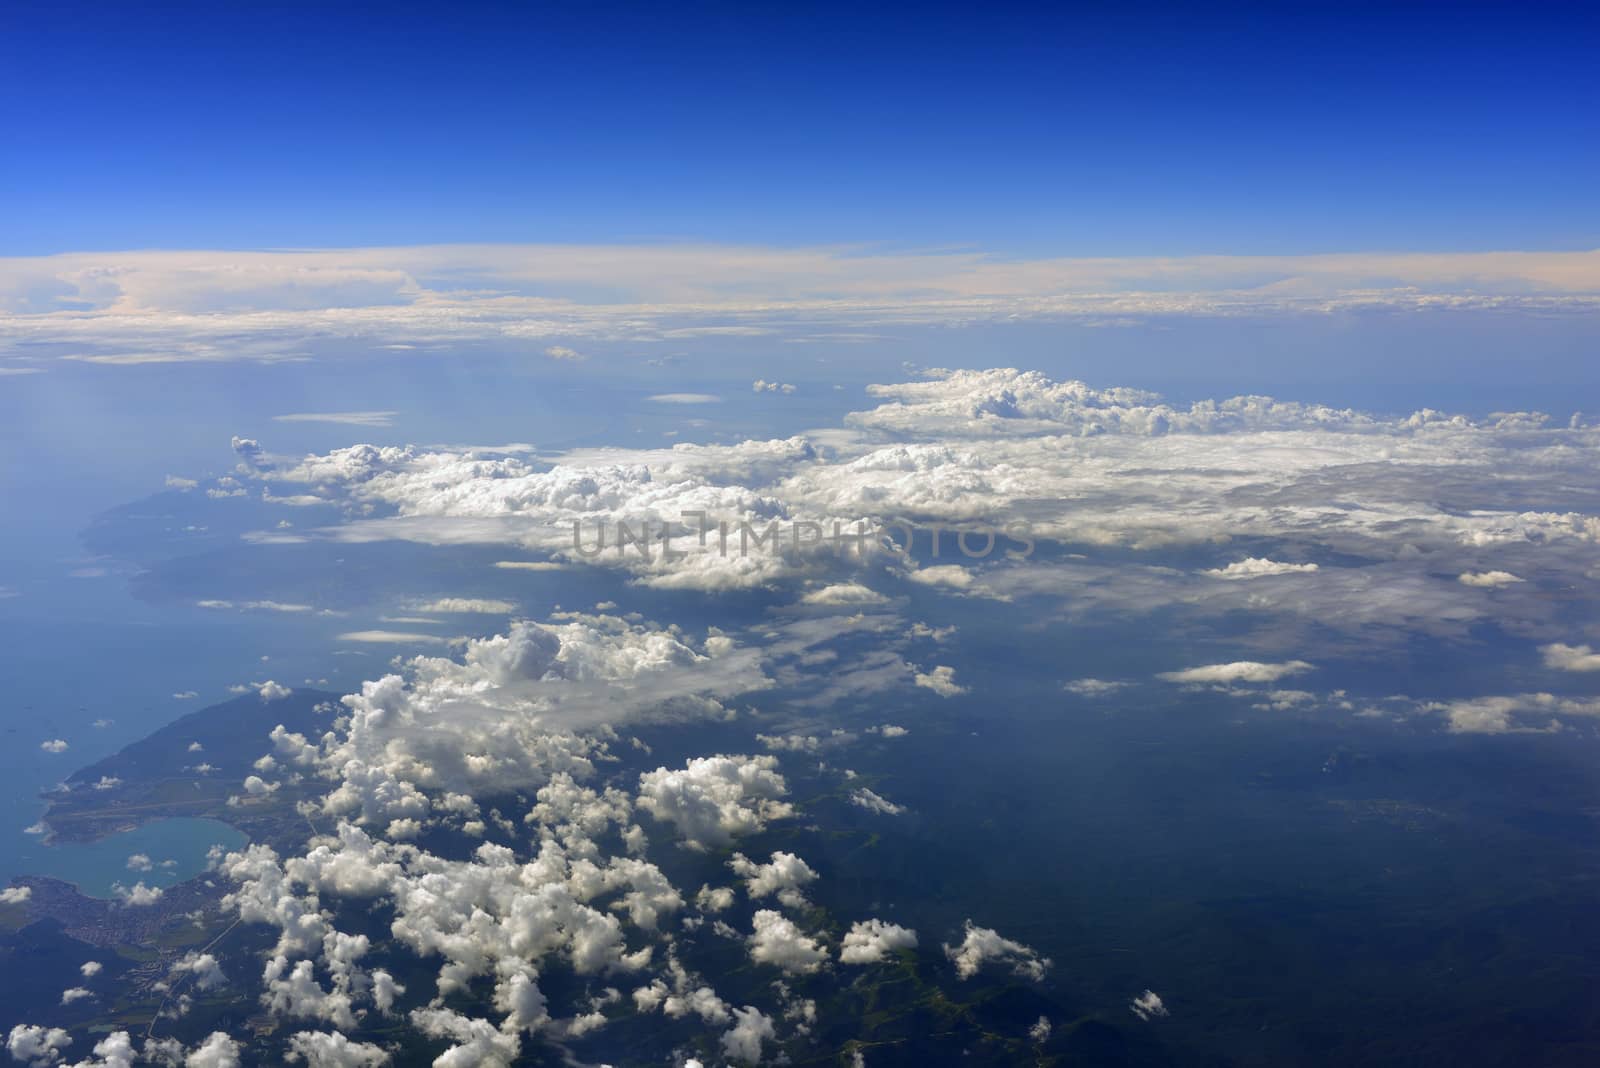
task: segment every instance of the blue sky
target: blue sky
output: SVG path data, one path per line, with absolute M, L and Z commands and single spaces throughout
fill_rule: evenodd
M 746 5 L 281 5 L 253 10 L 210 4 L 130 6 L 11 4 L 0 25 L 0 113 L 11 163 L 0 172 L 7 217 L 0 255 L 134 248 L 333 246 L 471 242 L 715 241 L 783 245 L 855 242 L 922 248 L 966 245 L 1001 255 L 1173 255 L 1371 250 L 1580 249 L 1600 246 L 1594 180 L 1600 149 L 1597 15 L 1579 4 L 1238 7 L 1013 5 L 996 9 L 829 6 L 773 15 Z

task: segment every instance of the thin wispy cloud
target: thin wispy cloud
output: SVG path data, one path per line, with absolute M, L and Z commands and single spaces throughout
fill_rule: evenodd
M 378 428 L 392 426 L 394 417 L 400 413 L 393 410 L 376 410 L 370 411 L 316 412 L 283 414 L 272 417 L 275 421 L 289 423 L 324 423 Z
M 1188 317 L 1315 315 L 1370 309 L 1415 313 L 1476 309 L 1588 315 L 1600 310 L 1600 251 L 1004 259 L 979 252 L 887 253 L 843 247 L 461 245 L 311 250 L 82 253 L 0 259 L 0 341 L 57 350 L 61 357 L 106 365 L 243 360 L 270 362 L 305 360 L 333 335 L 370 350 L 393 351 L 477 341 L 533 342 L 551 360 L 577 361 L 582 339 L 617 342 L 876 331 L 886 327 L 1063 318 L 1097 325 Z M 43 309 L 33 297 L 44 290 L 59 296 Z
M 712 404 L 721 402 L 721 397 L 713 394 L 688 392 L 676 392 L 651 395 L 647 399 L 652 402 L 675 405 L 693 405 Z

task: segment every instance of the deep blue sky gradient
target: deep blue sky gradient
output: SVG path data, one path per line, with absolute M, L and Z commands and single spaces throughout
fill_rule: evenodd
M 0 255 L 117 248 L 333 246 L 463 241 L 857 243 L 924 248 L 956 245 L 1023 256 L 1302 252 L 1387 249 L 1591 248 L 1600 245 L 1600 15 L 1595 5 L 1144 5 L 798 6 L 777 14 L 760 5 L 11 4 L 0 15 Z

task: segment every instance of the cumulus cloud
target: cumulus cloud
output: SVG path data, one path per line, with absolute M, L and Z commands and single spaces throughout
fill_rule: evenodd
M 928 689 L 944 697 L 952 697 L 966 693 L 967 689 L 956 683 L 954 670 L 951 666 L 940 665 L 925 673 L 916 673 L 914 677 L 915 685 Z
M 907 811 L 905 807 L 889 801 L 868 788 L 860 788 L 851 792 L 849 799 L 851 804 L 882 815 L 899 815 Z
M 43 751 L 51 753 L 61 753 L 66 751 L 69 747 L 68 743 L 64 740 L 60 739 L 52 739 L 41 742 L 40 747 Z
M 1484 588 L 1497 588 L 1526 581 L 1521 578 L 1509 572 L 1498 570 L 1479 572 L 1464 572 L 1458 576 L 1458 580 L 1462 585 Z
M 1079 696 L 1088 697 L 1103 697 L 1119 691 L 1130 685 L 1124 681 L 1104 680 L 1090 677 L 1070 681 L 1064 684 L 1064 689 Z
M 782 904 L 795 908 L 803 908 L 807 903 L 801 888 L 817 879 L 818 875 L 803 859 L 792 853 L 773 852 L 769 863 L 759 864 L 748 859 L 741 853 L 735 853 L 727 865 L 737 875 L 744 878 L 747 892 L 753 900 L 775 895 Z
M 32 895 L 32 888 L 28 886 L 10 886 L 0 891 L 0 905 L 9 906 L 24 904 L 30 900 Z
M 188 1052 L 183 1061 L 183 1068 L 241 1068 L 242 1062 L 239 1043 L 223 1032 L 213 1032 L 193 1050 Z
M 1169 1012 L 1160 996 L 1150 990 L 1145 990 L 1130 1002 L 1130 1010 L 1142 1020 L 1149 1020 L 1155 1018 L 1168 1016 Z
M 899 950 L 916 948 L 918 943 L 916 934 L 913 930 L 877 919 L 855 922 L 842 939 L 839 957 L 840 963 L 862 965 L 880 962 Z
M 7 1050 L 12 1057 L 31 1066 L 51 1065 L 59 1062 L 63 1052 L 72 1042 L 70 1035 L 64 1029 L 20 1024 L 13 1027 L 8 1035 Z
M 657 769 L 640 776 L 638 805 L 659 820 L 672 824 L 686 844 L 701 848 L 727 844 L 736 837 L 762 830 L 768 821 L 792 816 L 793 807 L 780 799 L 788 792 L 784 778 L 776 770 L 777 760 L 770 756 L 716 756 L 690 759 L 682 770 Z
M 752 1064 L 760 1063 L 763 1042 L 773 1040 L 776 1033 L 771 1019 L 753 1007 L 746 1006 L 732 1011 L 736 1023 L 720 1038 L 720 1045 L 725 1055 L 734 1061 Z
M 1040 982 L 1053 963 L 1048 959 L 1042 958 L 1032 948 L 1003 937 L 995 930 L 976 926 L 969 918 L 965 924 L 963 941 L 958 945 L 945 944 L 943 948 L 946 955 L 954 964 L 958 975 L 963 979 L 971 978 L 987 965 L 996 964 L 1009 967 L 1015 975 Z
M 818 941 L 805 934 L 796 924 L 781 913 L 770 909 L 762 909 L 755 913 L 753 919 L 753 932 L 747 941 L 751 959 L 757 963 L 772 964 L 791 974 L 804 974 L 815 972 L 827 959 L 827 952 Z
M 1591 649 L 1589 645 L 1569 645 L 1561 643 L 1554 643 L 1539 647 L 1545 666 L 1553 669 L 1574 672 L 1600 671 L 1600 654 Z
M 153 905 L 162 898 L 164 892 L 162 888 L 148 886 L 142 881 L 138 881 L 131 888 L 119 883 L 113 884 L 113 891 L 120 901 L 127 906 L 137 907 Z
M 1256 578 L 1265 576 L 1314 572 L 1320 569 L 1316 563 L 1297 564 L 1273 561 L 1269 559 L 1253 557 L 1231 563 L 1224 567 L 1204 570 L 1203 574 L 1215 578 L 1227 580 L 1234 580 Z
M 1437 701 L 1418 702 L 1417 709 L 1422 712 L 1443 715 L 1451 732 L 1492 734 L 1560 729 L 1559 716 L 1600 716 L 1600 700 L 1584 698 L 1564 698 L 1546 692 L 1514 695 L 1493 695 Z
M 859 583 L 841 583 L 827 586 L 807 593 L 801 599 L 802 603 L 810 605 L 835 606 L 866 606 L 886 603 L 887 597 Z
M 309 1068 L 374 1068 L 390 1063 L 389 1054 L 382 1047 L 352 1040 L 342 1033 L 303 1031 L 291 1036 L 289 1053 L 286 1058 L 290 1063 L 303 1063 Z M 454 1063 L 464 1063 L 459 1057 Z
M 1240 661 L 1202 666 L 1158 674 L 1159 678 L 1172 682 L 1198 684 L 1213 683 L 1223 684 L 1240 682 L 1255 683 L 1273 682 L 1285 677 L 1313 670 L 1313 665 L 1304 661 L 1294 660 L 1280 663 L 1267 663 L 1252 661 Z

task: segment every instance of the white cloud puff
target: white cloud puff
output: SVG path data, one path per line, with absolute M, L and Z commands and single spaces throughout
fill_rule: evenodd
M 891 802 L 869 789 L 864 787 L 852 791 L 849 797 L 851 804 L 875 813 L 885 815 L 900 815 L 907 811 L 904 806 Z
M 755 913 L 753 919 L 753 932 L 747 941 L 751 959 L 757 963 L 772 964 L 791 974 L 807 974 L 816 971 L 827 959 L 827 953 L 820 943 L 800 930 L 797 925 L 779 912 L 763 908 Z
M 355 1041 L 338 1032 L 311 1032 L 303 1031 L 292 1035 L 286 1059 L 291 1063 L 303 1063 L 309 1068 L 375 1068 L 390 1063 L 389 1053 L 379 1046 Z
M 1498 588 L 1526 581 L 1510 572 L 1498 570 L 1479 572 L 1464 572 L 1458 576 L 1458 581 L 1462 584 L 1467 586 L 1485 588 Z
M 1015 975 L 1040 982 L 1053 963 L 1048 959 L 1042 958 L 1031 948 L 1002 936 L 995 930 L 976 926 L 969 918 L 965 924 L 963 941 L 955 947 L 946 943 L 943 947 L 946 956 L 954 963 L 958 975 L 965 980 L 976 975 L 985 965 L 998 964 L 1008 966 Z
M 661 768 L 640 775 L 638 805 L 659 820 L 672 824 L 687 844 L 700 847 L 729 844 L 734 838 L 761 830 L 769 820 L 786 818 L 794 812 L 791 805 L 780 800 L 787 792 L 786 782 L 776 770 L 778 760 L 771 756 L 715 756 L 690 759 L 680 771 Z
M 928 689 L 944 697 L 953 697 L 966 693 L 967 689 L 956 682 L 954 668 L 940 664 L 926 673 L 916 673 L 914 677 L 915 685 Z
M 136 907 L 153 905 L 164 895 L 162 888 L 148 886 L 142 881 L 138 881 L 131 887 L 127 887 L 119 883 L 113 884 L 113 892 L 124 905 Z
M 753 900 L 775 895 L 782 904 L 795 908 L 805 907 L 806 903 L 802 888 L 818 878 L 817 873 L 801 858 L 794 854 L 780 851 L 772 853 L 769 863 L 759 864 L 748 859 L 741 853 L 735 853 L 727 863 L 729 868 L 737 875 L 744 878 L 747 892 Z
M 8 1035 L 6 1048 L 12 1057 L 31 1066 L 51 1065 L 58 1063 L 64 1050 L 73 1043 L 70 1035 L 64 1029 L 20 1024 L 13 1027 Z
M 1142 1020 L 1150 1020 L 1154 1018 L 1169 1016 L 1169 1012 L 1160 996 L 1154 992 L 1147 989 L 1133 999 L 1130 1005 L 1130 1010 Z
M 880 962 L 901 949 L 916 949 L 918 942 L 915 931 L 895 924 L 876 919 L 855 922 L 842 939 L 839 957 L 840 963 L 862 965 Z
M 1128 683 L 1122 681 L 1108 680 L 1089 677 L 1070 681 L 1064 684 L 1064 689 L 1079 696 L 1094 698 L 1108 696 L 1127 687 Z
M 734 1061 L 755 1064 L 760 1062 L 763 1042 L 773 1040 L 775 1036 L 775 1028 L 771 1019 L 752 1006 L 732 1010 L 736 1024 L 721 1037 L 720 1044 L 724 1054 Z
M 1573 672 L 1583 672 L 1600 671 L 1600 652 L 1596 652 L 1588 645 L 1569 645 L 1561 643 L 1554 643 L 1539 647 L 1545 666 L 1552 669 Z
M 1320 569 L 1316 563 L 1297 564 L 1274 561 L 1266 558 L 1257 558 L 1253 557 L 1231 563 L 1224 567 L 1204 570 L 1202 573 L 1213 578 L 1228 580 L 1250 579 L 1266 576 L 1314 572 Z
M 1293 660 L 1280 663 L 1267 663 L 1252 661 L 1240 661 L 1202 666 L 1176 671 L 1160 673 L 1157 677 L 1170 682 L 1197 684 L 1214 683 L 1221 684 L 1241 682 L 1254 683 L 1273 682 L 1285 677 L 1313 670 L 1313 665 L 1304 661 Z

